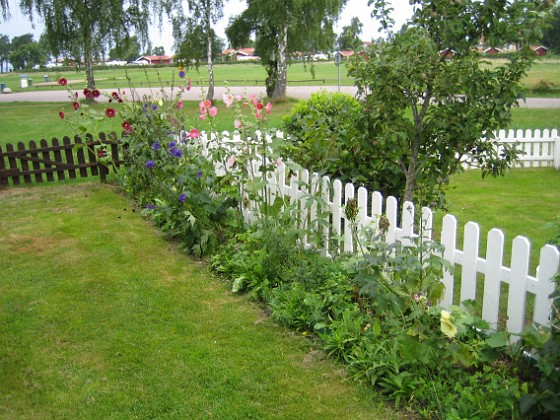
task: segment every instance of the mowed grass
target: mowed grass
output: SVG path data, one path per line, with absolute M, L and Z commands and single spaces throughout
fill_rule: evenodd
M 487 233 L 494 228 L 502 229 L 505 236 L 505 245 L 504 264 L 510 266 L 512 240 L 518 236 L 524 236 L 531 241 L 531 272 L 534 276 L 538 261 L 540 249 L 556 236 L 554 229 L 544 229 L 544 225 L 553 221 L 560 212 L 560 171 L 552 168 L 518 168 L 510 170 L 504 177 L 482 179 L 480 170 L 470 170 L 452 177 L 447 193 L 448 205 L 448 213 L 454 215 L 458 221 L 458 247 L 462 250 L 463 227 L 469 221 L 479 224 L 481 234 L 480 255 L 485 256 Z M 444 212 L 437 211 L 435 221 L 435 230 L 439 232 Z
M 38 141 L 42 139 L 61 138 L 65 136 L 72 136 L 78 131 L 69 121 L 73 119 L 79 121 L 70 103 L 46 103 L 16 102 L 14 103 L 0 103 L 1 126 L 0 131 L 0 146 L 10 143 L 15 144 L 20 141 L 26 144 L 31 140 Z M 556 109 L 544 109 L 514 108 L 512 112 L 512 122 L 507 129 L 560 129 L 560 111 Z M 235 112 L 234 108 L 227 109 L 219 98 L 216 102 L 219 109 L 216 124 L 218 131 L 234 131 Z M 274 104 L 272 111 L 268 118 L 267 127 L 282 128 L 282 117 L 289 113 L 297 101 L 291 100 Z M 184 109 L 185 122 L 204 130 L 209 130 L 209 125 L 198 120 L 199 111 L 197 101 L 186 101 Z M 92 129 L 94 133 L 115 131 L 120 133 L 122 120 L 118 117 L 113 119 L 106 118 Z M 96 104 L 92 107 L 102 113 L 107 104 Z M 63 121 L 59 116 L 60 111 L 65 112 L 66 117 Z M 119 112 L 119 104 L 111 104 L 115 109 Z
M 0 418 L 74 418 L 87 419 L 116 418 L 321 419 L 397 418 L 375 395 L 372 390 L 348 380 L 342 368 L 323 358 L 310 341 L 272 323 L 257 305 L 229 292 L 227 285 L 209 275 L 202 263 L 187 258 L 136 213 L 127 201 L 110 186 L 90 183 L 24 188 L 0 191 L 3 214 L 0 224 L 0 408 Z

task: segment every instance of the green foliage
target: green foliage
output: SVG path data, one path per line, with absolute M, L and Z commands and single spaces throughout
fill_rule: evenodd
M 379 187 L 377 173 L 372 171 L 371 158 L 373 150 L 364 143 L 358 124 L 361 114 L 361 108 L 359 102 L 348 94 L 321 91 L 312 94 L 309 99 L 298 102 L 292 109 L 291 113 L 285 117 L 283 122 L 285 131 L 289 136 L 292 147 L 286 151 L 289 157 L 305 168 L 324 174 L 343 181 L 352 182 L 356 185 L 367 185 L 373 191 Z
M 373 45 L 366 59 L 357 56 L 349 66 L 349 74 L 354 77 L 360 93 L 364 95 L 364 106 L 369 112 L 364 114 L 362 130 L 377 151 L 375 162 L 383 179 L 393 180 L 384 191 L 390 191 L 405 200 L 413 200 L 419 187 L 423 192 L 424 203 L 441 202 L 441 192 L 451 175 L 462 170 L 462 159 L 468 157 L 483 169 L 483 175 L 502 175 L 517 157 L 512 147 L 498 151 L 494 148 L 492 133 L 509 122 L 511 108 L 516 105 L 522 93 L 520 82 L 536 57 L 529 46 L 539 38 L 547 6 L 537 2 L 520 0 L 512 2 L 480 2 L 471 0 L 453 1 L 442 0 L 434 1 L 413 0 L 414 14 L 410 23 L 384 43 Z M 521 45 L 520 51 L 501 64 L 492 68 L 484 66 L 475 47 L 481 38 L 492 45 L 511 44 Z M 386 4 L 379 4 L 377 12 L 382 18 L 387 16 Z

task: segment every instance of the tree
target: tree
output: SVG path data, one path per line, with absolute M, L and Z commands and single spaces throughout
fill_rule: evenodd
M 42 44 L 33 40 L 33 34 L 26 34 L 24 35 L 13 38 L 11 44 L 11 52 L 8 58 L 14 67 L 19 69 L 30 68 L 37 64 L 45 64 L 47 60 L 47 55 Z
M 0 34 L 0 73 L 4 73 L 4 64 L 8 59 L 9 56 L 11 52 L 11 44 L 9 36 Z
M 556 54 L 560 54 L 560 3 L 557 3 L 553 9 L 550 15 L 549 25 L 544 31 L 542 43 L 554 53 Z
M 433 202 L 442 197 L 442 189 L 452 174 L 461 171 L 463 159 L 468 156 L 483 168 L 483 176 L 490 174 L 495 176 L 503 174 L 516 156 L 513 150 L 506 148 L 497 153 L 493 145 L 494 131 L 507 125 L 510 119 L 510 111 L 517 103 L 522 94 L 520 81 L 535 59 L 531 44 L 540 38 L 543 24 L 549 5 L 544 1 L 513 0 L 509 1 L 451 0 L 411 0 L 415 10 L 412 19 L 400 32 L 391 35 L 388 41 L 372 47 L 368 60 L 358 57 L 349 65 L 349 74 L 356 78 L 359 93 L 363 96 L 365 142 L 371 150 L 371 159 L 386 182 L 388 192 L 409 200 Z M 518 44 L 521 49 L 502 64 L 487 66 L 481 59 L 476 47 L 482 38 L 490 45 Z M 391 27 L 390 15 L 383 0 L 376 0 L 373 15 L 381 17 L 387 28 Z
M 339 51 L 350 50 L 355 50 L 360 47 L 361 43 L 360 35 L 362 32 L 363 25 L 357 17 L 353 17 L 349 25 L 342 28 L 342 32 L 337 40 L 337 46 Z
M 55 55 L 67 55 L 84 62 L 88 89 L 95 89 L 95 82 L 93 70 L 94 58 L 102 56 L 106 48 L 119 43 L 128 37 L 133 29 L 143 44 L 147 38 L 149 18 L 148 9 L 155 0 L 114 0 L 109 2 L 105 0 L 87 0 L 83 1 L 65 0 L 20 0 L 21 9 L 32 18 L 36 15 L 41 17 L 45 24 L 45 31 L 50 48 Z
M 152 49 L 152 54 L 158 56 L 164 56 L 165 54 L 165 50 L 163 46 L 157 46 Z
M 140 55 L 141 45 L 136 36 L 132 35 L 124 38 L 117 43 L 114 48 L 110 50 L 109 55 L 109 59 L 128 61 L 128 62 L 136 60 Z
M 268 96 L 278 100 L 286 95 L 288 58 L 292 52 L 305 51 L 314 51 L 332 48 L 335 38 L 332 27 L 334 22 L 338 17 L 347 0 L 247 0 L 247 9 L 231 21 L 225 31 L 231 45 L 235 48 L 243 47 L 254 33 L 256 40 L 256 53 L 261 57 L 261 61 L 267 72 L 266 88 Z
M 213 50 L 214 52 L 214 43 L 217 38 L 215 33 L 212 28 L 223 15 L 223 0 L 188 0 L 188 6 L 191 17 L 187 17 L 182 13 L 181 0 L 177 5 L 176 0 L 172 0 L 168 10 L 173 8 L 180 12 L 173 18 L 173 30 L 177 49 L 184 65 L 188 67 L 195 66 L 197 69 L 205 56 L 208 69 L 208 90 L 206 96 L 207 100 L 212 100 L 214 95 Z

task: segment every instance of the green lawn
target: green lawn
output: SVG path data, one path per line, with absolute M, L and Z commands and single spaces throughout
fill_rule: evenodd
M 70 103 L 0 103 L 1 126 L 0 133 L 0 146 L 21 141 L 27 144 L 31 140 L 50 139 L 54 137 L 60 138 L 65 135 L 71 135 L 77 131 L 68 122 L 74 112 Z M 560 129 L 560 120 L 558 109 L 539 109 L 517 108 L 512 110 L 512 122 L 509 128 L 520 129 Z M 235 116 L 233 108 L 227 109 L 220 100 L 216 102 L 220 110 L 217 119 L 217 128 L 221 131 L 225 130 L 234 131 L 233 123 Z M 287 114 L 296 102 L 296 100 L 275 104 L 269 118 L 268 127 L 281 127 L 283 115 Z M 189 117 L 187 121 L 203 129 L 208 129 L 205 125 L 197 120 L 199 114 L 197 102 L 185 102 L 185 112 Z M 104 119 L 104 122 L 97 125 L 94 131 L 97 133 L 101 131 L 109 132 L 114 130 L 121 131 L 120 125 L 121 121 L 117 119 Z M 62 121 L 59 116 L 59 111 L 64 111 L 68 117 Z M 106 105 L 101 104 L 94 105 L 98 110 L 102 111 Z M 114 105 L 118 112 L 118 105 Z
M 162 237 L 159 231 L 140 218 L 129 202 L 109 186 L 95 183 L 73 183 L 65 185 L 0 190 L 3 214 L 0 224 L 0 264 L 2 268 L 0 302 L 0 417 L 8 419 L 41 418 L 100 419 L 105 418 L 258 419 L 345 419 L 398 418 L 370 389 L 348 380 L 342 367 L 325 360 L 309 340 L 272 323 L 258 306 L 229 292 L 227 286 L 209 274 L 202 263 L 188 258 Z

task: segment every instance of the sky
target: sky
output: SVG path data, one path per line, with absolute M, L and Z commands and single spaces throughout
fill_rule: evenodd
M 367 41 L 380 36 L 377 23 L 370 16 L 371 8 L 367 6 L 368 0 L 349 0 L 346 5 L 335 28 L 335 33 L 340 33 L 343 27 L 349 25 L 352 17 L 358 17 L 363 25 L 362 40 Z M 0 22 L 0 34 L 7 35 L 11 38 L 29 33 L 34 34 L 34 40 L 38 40 L 43 30 L 41 21 L 36 21 L 34 28 L 30 23 L 29 18 L 23 15 L 17 6 L 17 0 L 9 0 L 10 6 L 11 19 L 7 22 Z M 164 24 L 161 32 L 155 23 L 150 31 L 150 39 L 153 46 L 163 46 L 167 55 L 172 53 L 173 41 L 170 25 L 164 17 Z M 244 10 L 246 4 L 245 0 L 224 0 L 224 18 L 216 25 L 215 29 L 218 35 L 225 40 L 225 28 L 228 24 L 229 18 L 238 14 Z M 399 28 L 412 14 L 412 8 L 406 0 L 392 0 L 394 10 L 393 17 L 396 22 L 395 27 Z

